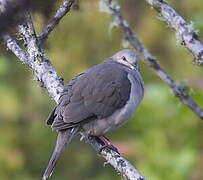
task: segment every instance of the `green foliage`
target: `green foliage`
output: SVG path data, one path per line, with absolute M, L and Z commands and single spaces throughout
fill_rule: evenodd
M 152 69 L 142 63 L 141 70 L 145 83 L 145 97 L 135 116 L 125 125 L 108 135 L 111 140 L 124 145 L 121 151 L 149 180 L 177 180 L 194 179 L 199 180 L 203 179 L 202 141 L 203 133 L 202 121 L 173 95 L 171 91 L 154 73 Z M 51 131 L 50 127 L 46 126 L 45 121 L 50 111 L 54 107 L 54 103 L 44 90 L 34 80 L 32 72 L 15 58 L 6 52 L 2 52 L 0 58 L 0 165 L 0 180 L 39 180 L 45 168 L 54 146 L 56 133 Z M 109 29 L 109 24 L 112 20 L 109 16 L 98 11 L 97 1 L 81 1 L 80 10 L 71 11 L 70 15 L 64 18 L 60 24 L 50 36 L 47 45 L 47 53 L 58 72 L 67 82 L 75 75 L 100 62 L 122 48 L 123 35 L 119 29 Z M 157 15 L 144 1 L 135 1 L 121 1 L 124 8 L 123 12 L 142 41 L 158 59 L 160 64 L 178 81 L 182 81 L 193 88 L 190 93 L 199 104 L 203 105 L 202 69 L 192 64 L 192 57 L 177 41 L 173 31 L 169 29 L 165 23 L 158 20 Z M 73 179 L 78 180 L 95 180 L 122 179 L 114 171 L 110 165 L 103 166 L 104 161 L 88 145 L 76 138 L 69 146 L 58 164 L 52 179 L 57 180 Z M 194 22 L 194 26 L 200 30 L 199 35 L 203 33 L 202 21 L 203 17 L 203 0 L 182 0 L 178 1 L 172 0 L 170 2 L 190 21 Z M 39 14 L 35 14 L 34 18 L 38 30 L 42 27 Z

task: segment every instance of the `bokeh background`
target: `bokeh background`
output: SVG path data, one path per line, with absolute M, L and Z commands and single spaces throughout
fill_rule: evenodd
M 156 76 L 153 70 L 141 62 L 141 73 L 145 82 L 145 97 L 136 114 L 127 124 L 107 135 L 120 150 L 123 156 L 130 160 L 143 175 L 151 180 L 203 180 L 203 122 L 189 109 L 178 100 L 172 93 L 171 89 Z M 55 105 L 54 101 L 49 97 L 46 91 L 40 87 L 38 82 L 34 79 L 33 72 L 24 65 L 2 45 L 0 51 L 0 180 L 39 180 L 46 166 L 55 144 L 56 134 L 45 124 L 46 118 Z M 97 1 L 91 0 L 87 1 L 79 1 L 78 5 L 65 17 L 50 36 L 45 45 L 47 54 L 60 75 L 68 82 L 72 77 L 103 60 L 123 48 L 123 34 L 118 28 L 111 29 L 110 24 L 113 19 L 106 14 L 100 12 Z M 161 20 L 159 16 L 144 0 L 121 0 L 121 4 L 123 14 L 141 40 L 154 55 L 158 58 L 159 62 L 170 75 L 176 80 L 191 87 L 188 91 L 193 98 L 203 107 L 203 73 L 202 68 L 194 65 L 192 56 L 180 43 L 174 32 Z M 51 179 L 56 180 L 117 180 L 122 179 L 109 164 L 104 166 L 104 161 L 88 144 L 79 141 L 78 136 L 65 151 Z M 203 0 L 168 0 L 187 20 L 194 28 L 199 30 L 199 36 L 203 37 Z M 33 17 L 38 33 L 47 22 L 39 13 L 34 13 Z

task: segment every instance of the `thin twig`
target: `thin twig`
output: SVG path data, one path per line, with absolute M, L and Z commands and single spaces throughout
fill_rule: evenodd
M 69 12 L 72 5 L 75 1 L 76 0 L 64 0 L 64 2 L 62 6 L 58 9 L 55 15 L 51 20 L 49 24 L 44 28 L 42 32 L 39 36 L 38 38 L 40 42 L 46 39 L 49 34 L 55 27 L 65 15 Z
M 21 49 L 15 41 L 8 35 L 4 36 L 4 41 L 6 42 L 7 46 L 20 60 L 33 69 L 37 77 L 44 85 L 44 86 L 48 91 L 50 96 L 58 103 L 58 100 L 64 87 L 60 77 L 58 77 L 56 72 L 54 68 L 48 59 L 45 55 L 43 50 L 38 43 L 34 28 L 30 17 L 28 17 L 28 22 L 18 28 L 20 33 L 23 37 L 28 51 L 28 55 Z M 124 177 L 129 180 L 146 180 L 140 174 L 127 160 L 122 157 L 116 152 L 105 147 L 100 153 L 107 161 L 110 164 Z M 91 137 L 86 136 L 87 142 L 98 151 L 103 146 L 102 143 Z
M 175 9 L 173 8 L 163 0 L 145 0 L 167 21 L 167 22 L 171 28 L 173 28 L 176 32 L 177 35 L 181 38 L 182 42 L 181 44 L 185 45 L 188 50 L 195 56 L 196 64 L 201 65 L 203 65 L 203 44 L 200 40 L 196 32 L 192 29 L 192 25 L 188 24 L 187 23 L 181 15 L 177 13 Z
M 196 115 L 202 119 L 203 119 L 203 110 L 189 95 L 186 91 L 184 87 L 174 81 L 163 69 L 158 63 L 156 59 L 139 40 L 136 35 L 135 35 L 127 22 L 123 17 L 120 11 L 120 6 L 113 0 L 105 0 L 107 6 L 108 6 L 119 25 L 123 31 L 125 37 L 129 42 L 138 52 L 144 56 L 145 62 L 147 64 L 154 69 L 156 73 L 162 80 L 168 84 L 168 86 L 172 88 L 174 95 L 178 97 L 182 102 L 182 103 L 187 105 Z

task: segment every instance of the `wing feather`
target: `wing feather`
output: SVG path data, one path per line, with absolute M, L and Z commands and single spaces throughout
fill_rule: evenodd
M 93 117 L 98 119 L 107 117 L 114 113 L 117 109 L 121 108 L 125 105 L 129 98 L 131 86 L 129 79 L 127 77 L 127 72 L 111 64 L 104 63 L 93 67 L 85 72 L 86 73 L 81 74 L 72 80 L 70 82 L 66 87 L 62 96 L 61 96 L 59 105 L 56 107 L 54 123 L 52 124 L 52 128 L 58 130 L 66 128 L 71 127 L 75 124 L 82 123 L 90 119 L 92 120 Z

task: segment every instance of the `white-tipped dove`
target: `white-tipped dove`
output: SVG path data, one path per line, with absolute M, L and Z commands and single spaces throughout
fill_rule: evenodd
M 118 52 L 114 55 L 104 61 L 104 62 L 93 67 L 73 78 L 65 87 L 57 106 L 50 115 L 47 122 L 52 128 L 58 132 L 56 146 L 42 179 L 46 179 L 51 175 L 64 146 L 70 142 L 76 133 L 76 132 L 81 131 L 89 135 L 96 136 L 103 140 L 104 144 L 109 145 L 107 139 L 102 135 L 120 126 L 129 120 L 130 117 L 134 114 L 144 95 L 144 84 L 141 76 L 138 70 L 138 57 L 133 51 L 126 49 Z

